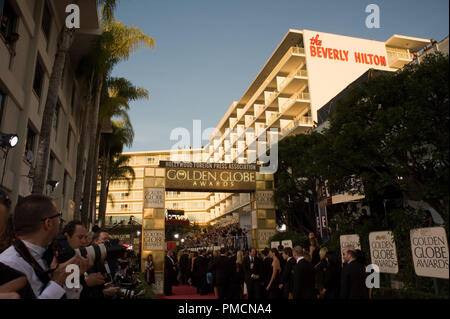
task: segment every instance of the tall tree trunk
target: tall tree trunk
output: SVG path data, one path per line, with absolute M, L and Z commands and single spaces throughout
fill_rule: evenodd
M 67 53 L 73 43 L 74 37 L 74 31 L 64 27 L 61 33 L 50 79 L 47 97 L 42 119 L 42 122 L 39 139 L 38 150 L 36 156 L 36 164 L 34 172 L 32 194 L 44 194 L 47 176 L 48 163 L 50 151 L 50 145 L 52 125 L 55 109 L 55 107 L 58 101 L 58 94 L 65 64 Z
M 92 106 L 90 97 L 86 104 L 85 113 L 83 119 L 82 129 L 81 134 L 80 141 L 78 145 L 77 158 L 77 163 L 76 178 L 74 188 L 74 207 L 75 205 L 74 216 L 75 220 L 81 220 L 81 208 L 80 210 L 81 202 L 83 185 L 83 181 L 84 157 L 86 149 L 90 140 L 87 137 L 89 118 L 89 111 Z
M 85 225 L 89 226 L 91 207 L 91 193 L 92 183 L 93 169 L 95 154 L 96 144 L 92 141 L 96 136 L 98 121 L 101 93 L 103 85 L 103 79 L 99 73 L 97 80 L 95 99 L 94 107 L 92 109 L 92 113 L 90 113 L 89 124 L 89 131 L 88 136 L 91 140 L 89 147 L 89 151 L 87 164 L 85 176 L 83 196 L 83 205 L 81 215 L 81 220 Z
M 109 175 L 110 155 L 108 150 L 106 156 L 104 156 L 102 160 L 101 179 L 101 190 L 100 194 L 99 215 L 99 226 L 104 228 L 105 222 L 106 210 L 107 204 L 108 188 L 107 190 Z
M 101 139 L 101 133 L 102 127 L 101 123 L 98 123 L 97 131 L 96 136 L 95 142 L 94 161 L 92 169 L 92 176 L 91 183 L 92 181 L 91 192 L 91 220 L 93 224 L 95 224 L 96 218 L 96 209 L 97 193 L 98 171 L 99 152 Z

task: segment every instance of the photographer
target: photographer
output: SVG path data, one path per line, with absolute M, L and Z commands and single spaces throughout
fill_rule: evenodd
M 66 267 L 72 264 L 77 265 L 80 269 L 80 273 L 84 273 L 87 269 L 88 263 L 87 259 L 76 255 L 64 263 L 58 264 L 55 256 L 50 266 L 43 257 L 47 247 L 58 234 L 60 214 L 51 199 L 42 195 L 31 195 L 20 201 L 16 207 L 13 219 L 13 225 L 15 233 L 17 237 L 13 242 L 13 244 L 0 255 L 0 263 L 1 263 L 25 275 L 31 287 L 35 297 L 39 299 L 60 299 L 66 294 L 65 285 L 66 279 L 70 273 L 66 272 Z
M 5 265 L 0 264 L 0 299 L 7 299 L 32 298 L 33 294 L 31 291 L 31 287 L 28 285 L 26 276 L 12 269 Z M 10 244 L 12 235 L 8 229 L 9 215 L 9 211 L 11 203 L 8 194 L 2 190 L 0 190 L 0 238 L 2 246 Z
M 116 297 L 120 289 L 119 287 L 115 286 L 113 280 L 116 267 L 116 261 L 109 259 L 102 262 L 95 263 L 93 267 L 88 270 L 88 275 L 86 279 L 86 289 L 84 289 L 81 295 L 81 299 L 99 299 Z M 110 238 L 108 233 L 97 228 L 93 235 L 92 242 L 93 245 L 97 245 L 104 244 L 110 241 Z
M 63 229 L 62 233 L 66 238 L 68 243 L 72 249 L 77 249 L 88 246 L 87 235 L 87 231 L 83 224 L 79 221 L 71 221 Z M 103 275 L 99 272 L 95 272 L 88 274 L 86 273 L 80 277 L 80 282 L 83 286 L 82 291 L 73 290 L 74 295 L 69 299 L 80 299 L 80 293 L 84 297 L 88 296 L 92 298 L 93 297 L 92 292 L 97 289 L 88 290 L 92 287 L 101 287 L 101 290 L 103 290 L 103 285 L 105 281 Z

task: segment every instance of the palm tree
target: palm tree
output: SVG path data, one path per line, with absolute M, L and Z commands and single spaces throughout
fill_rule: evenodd
M 111 182 L 119 180 L 125 180 L 127 184 L 129 193 L 135 180 L 135 174 L 134 170 L 131 166 L 127 165 L 131 156 L 124 155 L 119 153 L 114 156 L 110 158 L 107 173 L 102 174 L 102 187 L 106 188 L 101 194 L 100 200 L 99 219 L 99 224 L 102 228 L 105 224 L 105 219 L 107 202 L 106 200 L 109 193 L 109 187 Z
M 106 210 L 107 189 L 106 185 L 109 173 L 109 166 L 111 158 L 122 152 L 124 145 L 131 146 L 134 138 L 134 132 L 127 111 L 129 108 L 129 101 L 133 101 L 139 99 L 148 99 L 148 92 L 146 89 L 134 87 L 131 82 L 123 78 L 109 78 L 106 83 L 108 88 L 104 90 L 100 107 L 99 122 L 102 123 L 112 118 L 120 118 L 121 121 L 112 122 L 112 134 L 102 134 L 100 146 L 100 169 L 101 189 L 100 196 L 99 217 L 100 225 L 103 227 Z
M 129 58 L 133 52 L 143 46 L 154 48 L 154 40 L 146 35 L 138 28 L 126 26 L 119 22 L 113 21 L 105 25 L 103 33 L 98 40 L 90 56 L 92 64 L 91 72 L 94 74 L 95 80 L 91 91 L 93 104 L 89 115 L 88 132 L 88 136 L 92 142 L 89 145 L 88 164 L 86 168 L 83 197 L 83 205 L 81 215 L 81 220 L 87 224 L 90 215 L 92 214 L 95 203 L 98 162 L 98 157 L 100 141 L 101 124 L 99 124 L 99 115 L 101 100 L 105 96 L 103 86 L 114 66 L 118 63 Z M 76 211 L 80 207 L 76 205 L 75 207 Z
M 64 67 L 66 62 L 66 56 L 72 45 L 75 37 L 75 29 L 68 29 L 64 23 L 62 23 L 56 54 L 50 78 L 48 92 L 43 114 L 36 159 L 35 173 L 34 171 L 32 194 L 43 194 L 46 181 L 48 166 L 50 151 L 50 144 L 53 118 L 58 98 L 58 93 L 63 74 Z M 114 10 L 117 4 L 117 0 L 99 0 L 99 4 L 102 5 L 102 20 L 107 22 L 112 20 Z

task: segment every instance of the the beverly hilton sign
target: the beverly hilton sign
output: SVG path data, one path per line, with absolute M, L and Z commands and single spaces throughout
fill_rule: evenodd
M 166 190 L 191 191 L 212 191 L 253 192 L 256 188 L 256 180 L 257 164 L 214 163 L 173 162 L 165 161 L 160 161 L 160 167 L 166 168 Z

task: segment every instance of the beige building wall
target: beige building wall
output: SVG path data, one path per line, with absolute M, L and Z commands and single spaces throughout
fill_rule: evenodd
M 65 6 L 70 2 L 57 0 L 46 1 L 42 0 L 3 0 L 2 13 L 15 21 L 11 30 L 19 35 L 18 42 L 12 43 L 10 39 L 11 32 L 1 30 L 0 35 L 0 132 L 19 135 L 19 144 L 8 152 L 2 187 L 10 193 L 14 206 L 19 197 L 30 195 L 32 186 L 31 182 L 43 112 L 47 96 L 49 81 L 53 66 L 59 34 L 66 17 Z M 67 57 L 63 78 L 58 95 L 59 102 L 53 125 L 51 140 L 50 178 L 60 183 L 53 193 L 47 186 L 47 194 L 54 199 L 65 220 L 71 220 L 73 190 L 76 168 L 77 147 L 79 142 L 82 110 L 81 98 L 83 94 L 79 89 L 75 73 L 77 62 L 82 55 L 87 53 L 92 40 L 100 34 L 96 1 L 83 0 L 78 2 L 82 11 L 81 28 L 77 32 L 74 43 Z M 35 74 L 39 64 L 42 74 L 41 78 Z M 42 80 L 42 86 L 35 85 L 35 78 Z M 2 170 L 6 160 L 0 154 Z M 28 143 L 29 147 L 28 158 L 26 152 Z

